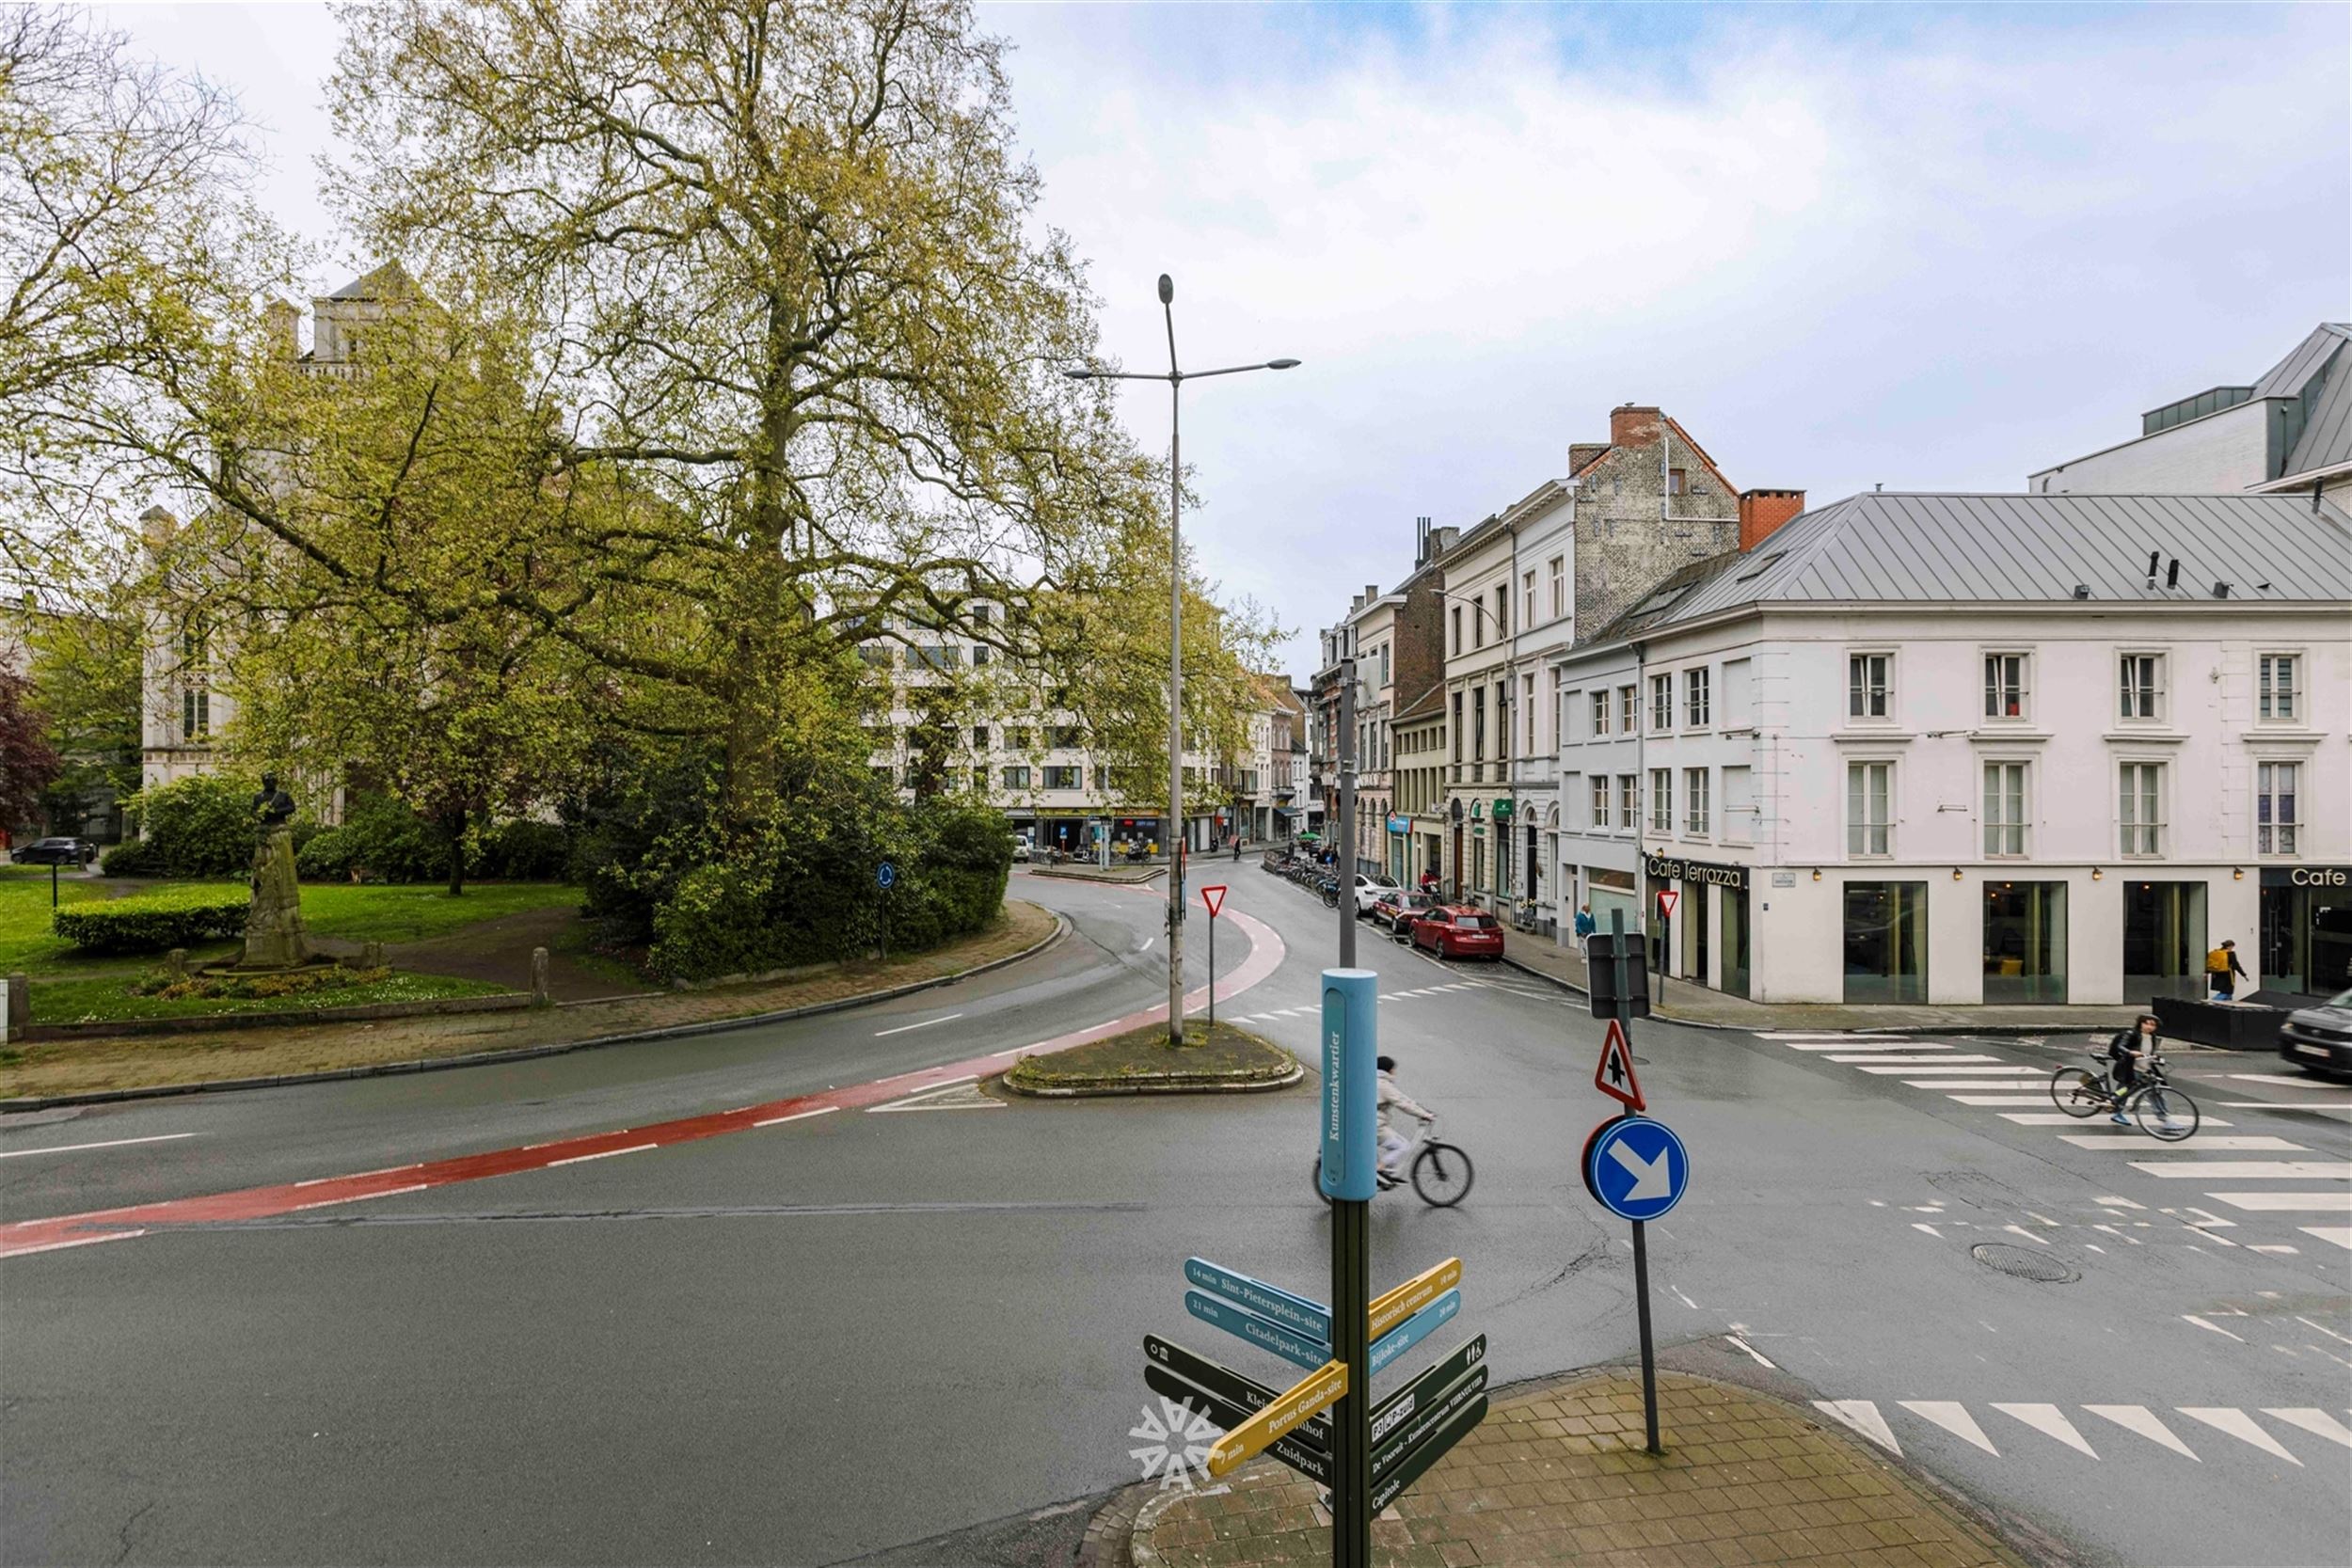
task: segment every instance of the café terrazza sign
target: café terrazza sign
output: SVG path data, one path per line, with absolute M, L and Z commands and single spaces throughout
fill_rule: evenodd
M 1740 865 L 1699 862 L 1645 852 L 1645 871 L 1649 878 L 1660 880 L 1701 882 L 1743 891 L 1749 887 L 1749 867 Z

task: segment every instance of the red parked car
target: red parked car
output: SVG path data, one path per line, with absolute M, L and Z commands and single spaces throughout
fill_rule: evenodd
M 1428 911 L 1411 926 L 1411 938 L 1416 946 L 1430 949 L 1443 958 L 1482 957 L 1501 961 L 1504 951 L 1504 934 L 1500 921 L 1486 911 L 1469 906 L 1438 906 Z
M 1393 888 L 1385 891 L 1372 906 L 1369 917 L 1374 924 L 1386 927 L 1397 934 L 1406 934 L 1411 922 L 1434 908 L 1436 900 L 1430 895 Z

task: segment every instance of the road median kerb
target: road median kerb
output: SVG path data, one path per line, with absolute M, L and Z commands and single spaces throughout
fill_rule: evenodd
M 454 1055 L 414 1059 L 302 1073 L 131 1087 L 54 1096 L 0 1100 L 0 1115 L 64 1107 L 403 1075 L 521 1061 L 611 1046 L 687 1037 L 755 1027 L 850 1009 L 912 994 L 970 978 L 1036 957 L 1061 942 L 1072 928 L 1068 916 L 1050 911 L 1055 916 L 1054 929 L 1041 940 L 1020 951 L 962 970 L 870 992 L 763 1013 L 597 1036 L 581 1039 Z M 559 1004 L 561 1007 L 581 1007 L 646 1000 L 638 995 Z
M 1263 1092 L 1285 1088 L 1300 1081 L 1305 1071 L 1293 1053 L 1253 1033 L 1223 1021 L 1213 1025 L 1196 1015 L 1185 1020 L 1186 1045 L 1178 1049 L 1166 1044 L 1166 1019 L 1059 1049 L 1024 1056 L 1008 1070 L 1003 1081 L 1008 1091 L 1026 1096 L 1059 1099 L 1147 1094 L 1205 1094 Z

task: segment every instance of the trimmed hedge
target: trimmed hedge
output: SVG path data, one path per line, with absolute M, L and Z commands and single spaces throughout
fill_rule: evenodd
M 249 903 L 244 896 L 228 901 L 215 890 L 191 890 L 180 895 L 162 894 L 110 901 L 89 901 L 59 909 L 54 918 L 54 931 L 84 951 L 96 954 L 154 953 L 242 936 Z
M 142 790 L 124 804 L 139 822 L 138 850 L 125 856 L 123 845 L 106 858 L 102 867 L 109 875 L 167 876 L 177 878 L 242 877 L 250 870 L 261 825 L 252 800 L 258 785 L 252 777 L 226 773 L 199 775 Z

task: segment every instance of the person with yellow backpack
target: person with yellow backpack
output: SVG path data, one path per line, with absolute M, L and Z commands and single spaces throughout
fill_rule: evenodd
M 2206 954 L 2205 964 L 2209 1000 L 2233 1001 L 2235 978 L 2250 977 L 2239 962 L 2234 951 L 2234 940 L 2226 940 Z

